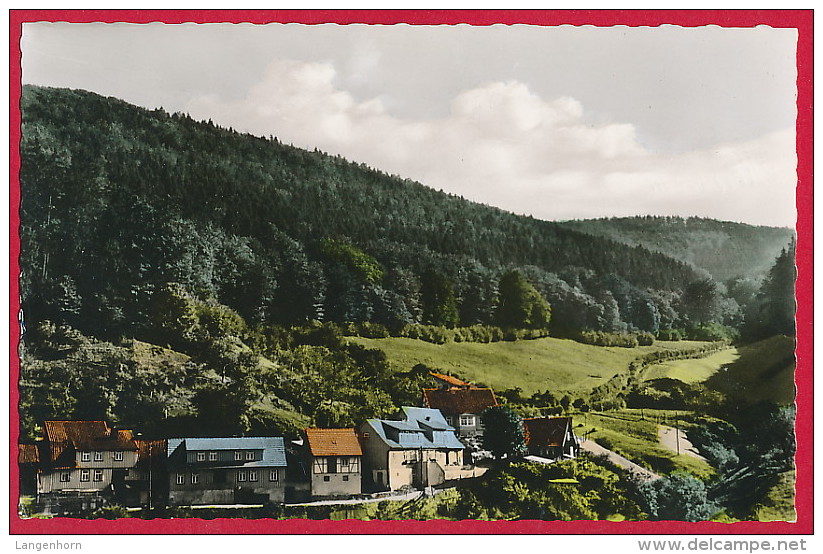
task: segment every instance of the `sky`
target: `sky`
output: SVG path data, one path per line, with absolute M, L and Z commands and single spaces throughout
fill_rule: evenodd
M 795 226 L 796 31 L 792 29 L 644 27 L 439 26 L 190 24 L 170 25 L 28 23 L 23 26 L 23 83 L 85 89 L 146 107 L 185 112 L 233 129 L 335 154 L 476 201 L 547 220 L 640 215 L 699 216 L 762 225 Z

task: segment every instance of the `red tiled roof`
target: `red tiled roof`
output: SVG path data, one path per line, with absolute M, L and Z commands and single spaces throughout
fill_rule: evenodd
M 18 444 L 18 463 L 23 464 L 32 463 L 36 463 L 40 460 L 38 445 L 34 444 Z
M 522 420 L 525 433 L 525 442 L 528 447 L 562 446 L 566 431 L 571 422 L 571 417 L 544 417 L 540 418 L 527 418 Z
M 137 450 L 130 430 L 111 430 L 104 421 L 45 421 L 44 426 L 45 439 L 54 445 L 61 443 L 72 446 L 76 449 L 122 450 Z
M 461 380 L 455 377 L 448 375 L 432 372 L 429 374 L 434 378 L 443 382 L 449 385 L 457 387 L 468 387 L 473 386 L 469 383 Z
M 354 428 L 336 429 L 329 429 L 305 428 L 306 441 L 313 456 L 358 456 L 362 455 L 362 450 Z
M 438 409 L 445 415 L 479 414 L 489 407 L 498 405 L 494 392 L 489 388 L 474 388 L 428 389 L 423 389 L 424 400 L 428 408 Z

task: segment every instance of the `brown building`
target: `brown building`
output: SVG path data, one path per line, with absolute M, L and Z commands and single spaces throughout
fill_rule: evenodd
M 354 428 L 338 429 L 329 429 L 309 428 L 304 430 L 304 444 L 311 481 L 311 496 L 316 497 L 330 497 L 357 495 L 362 493 L 362 449 Z
M 137 462 L 133 468 L 129 469 L 125 479 L 126 491 L 126 504 L 132 506 L 154 506 L 165 505 L 166 498 L 168 493 L 168 481 L 166 464 L 167 458 L 167 439 L 152 440 L 140 438 L 135 438 L 135 443 L 138 448 Z
M 20 445 L 19 458 L 21 465 L 21 477 L 36 475 L 35 485 L 21 483 L 21 490 L 33 489 L 39 502 L 52 511 L 69 511 L 77 509 L 93 509 L 112 499 L 121 501 L 126 491 L 125 480 L 129 471 L 137 462 L 138 449 L 131 431 L 112 429 L 103 421 L 45 421 L 42 440 L 32 445 Z
M 499 406 L 493 391 L 489 388 L 472 387 L 458 387 L 431 389 L 423 389 L 424 402 L 427 408 L 440 410 L 449 425 L 454 427 L 459 438 L 482 437 L 484 429 L 482 419 L 482 412 L 489 407 Z
M 542 417 L 540 418 L 529 418 L 523 419 L 526 446 L 530 455 L 556 460 L 556 459 L 575 458 L 579 452 L 579 443 L 572 430 L 572 417 Z

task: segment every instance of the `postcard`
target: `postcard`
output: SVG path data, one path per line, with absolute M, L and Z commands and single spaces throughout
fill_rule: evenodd
M 727 534 L 803 534 L 812 531 L 812 353 L 811 11 L 36 11 L 12 10 L 11 121 L 11 402 L 11 533 L 73 543 L 72 535 L 441 534 L 713 534 L 721 546 Z

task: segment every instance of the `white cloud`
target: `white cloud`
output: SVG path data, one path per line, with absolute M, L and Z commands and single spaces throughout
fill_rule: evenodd
M 545 219 L 558 219 L 639 214 L 694 215 L 772 225 L 794 225 L 795 152 L 793 130 L 775 133 L 751 141 L 681 154 L 659 154 L 644 149 L 637 140 L 634 126 L 627 123 L 595 125 L 584 121 L 584 106 L 573 97 L 541 98 L 520 81 L 492 82 L 462 92 L 452 100 L 448 115 L 436 119 L 406 120 L 390 114 L 380 97 L 361 101 L 335 83 L 353 82 L 350 72 L 342 79 L 331 63 L 276 60 L 270 64 L 263 78 L 240 100 L 224 101 L 214 96 L 200 96 L 187 105 L 191 115 L 255 134 L 277 136 L 281 141 L 309 148 L 317 148 L 472 199 Z M 363 56 L 353 62 L 355 82 L 381 61 L 379 55 L 365 47 Z

